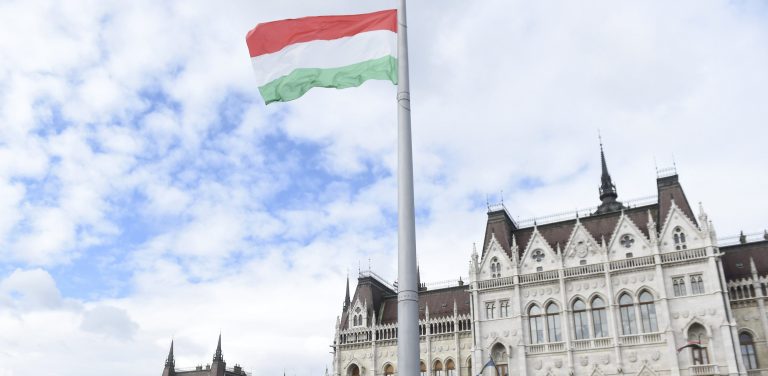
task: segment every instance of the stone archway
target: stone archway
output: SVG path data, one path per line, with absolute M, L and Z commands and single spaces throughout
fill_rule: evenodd
M 347 369 L 346 376 L 360 376 L 361 374 L 360 369 L 357 365 L 357 364 L 352 363 L 354 364 L 349 365 Z

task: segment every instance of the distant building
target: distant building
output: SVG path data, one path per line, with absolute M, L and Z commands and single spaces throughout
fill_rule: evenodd
M 768 375 L 768 318 L 765 305 L 768 298 L 768 233 L 742 236 L 732 245 L 720 245 L 712 223 L 700 204 L 695 216 L 674 170 L 659 171 L 656 197 L 636 202 L 620 202 L 601 147 L 602 176 L 599 191 L 600 205 L 588 211 L 516 222 L 503 205 L 490 206 L 482 251 L 470 254 L 468 283 L 459 282 L 439 287 L 420 284 L 421 376 L 474 376 L 492 357 L 501 376 L 584 376 L 627 375 L 649 376 Z M 370 271 L 360 273 L 354 295 L 350 298 L 348 281 L 341 317 L 337 318 L 334 345 L 334 376 L 388 376 L 397 374 L 397 289 Z M 497 376 L 492 366 L 482 371 L 485 376 Z
M 219 335 L 218 344 L 211 363 L 205 366 L 199 365 L 193 369 L 181 369 L 177 370 L 175 367 L 175 362 L 173 350 L 173 340 L 171 343 L 170 350 L 165 362 L 165 366 L 163 370 L 162 376 L 250 376 L 237 364 L 232 368 L 226 368 L 226 363 L 223 358 L 221 347 L 221 335 Z

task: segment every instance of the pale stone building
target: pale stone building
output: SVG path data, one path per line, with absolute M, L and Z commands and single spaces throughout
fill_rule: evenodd
M 695 215 L 674 171 L 660 171 L 657 180 L 657 193 L 652 199 L 620 203 L 601 149 L 602 174 L 599 192 L 601 205 L 589 211 L 516 222 L 503 205 L 490 206 L 482 251 L 470 255 L 469 279 L 440 287 L 421 285 L 420 298 L 422 376 L 469 376 L 478 374 L 485 363 L 492 358 L 500 375 L 545 376 L 661 375 L 665 376 L 758 375 L 768 362 L 768 320 L 764 303 L 768 281 L 768 233 L 752 242 L 743 237 L 735 245 L 719 246 L 713 225 L 700 204 Z M 371 272 L 363 272 L 352 299 L 348 290 L 333 342 L 335 376 L 373 376 L 397 374 L 397 329 L 396 288 Z M 496 371 L 489 367 L 482 373 L 494 376 Z

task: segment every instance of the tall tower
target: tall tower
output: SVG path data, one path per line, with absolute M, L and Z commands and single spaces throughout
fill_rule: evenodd
M 217 348 L 212 361 L 211 367 L 211 371 L 210 376 L 224 376 L 225 372 L 226 364 L 223 358 L 221 347 L 221 335 L 220 333 L 218 340 Z
M 624 208 L 621 202 L 617 201 L 617 196 L 618 198 L 616 187 L 612 180 L 607 168 L 607 165 L 603 148 L 602 140 L 600 138 L 600 152 L 602 173 L 601 174 L 601 184 L 599 190 L 601 203 L 598 208 L 595 214 L 601 214 L 620 210 Z
M 165 365 L 162 376 L 174 376 L 176 375 L 175 370 L 175 363 L 173 351 L 173 340 L 172 340 L 169 353 L 166 359 Z

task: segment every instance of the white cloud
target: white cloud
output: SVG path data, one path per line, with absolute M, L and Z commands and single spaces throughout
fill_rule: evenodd
M 362 12 L 394 6 L 391 1 L 273 2 L 84 2 L 22 1 L 0 3 L 0 191 L 0 243 L 7 273 L 0 285 L 0 350 L 0 369 L 0 373 L 20 374 L 31 363 L 55 364 L 79 374 L 151 374 L 160 371 L 171 336 L 177 339 L 178 366 L 193 366 L 210 358 L 218 329 L 223 330 L 226 360 L 253 367 L 269 364 L 263 373 L 278 373 L 297 350 L 305 355 L 294 371 L 298 376 L 321 372 L 330 361 L 327 350 L 341 302 L 346 271 L 369 262 L 388 279 L 395 276 L 396 137 L 395 90 L 389 83 L 373 82 L 349 91 L 312 90 L 298 102 L 263 107 L 258 100 L 243 36 L 257 22 L 305 15 Z M 542 215 L 597 204 L 598 159 L 596 133 L 602 130 L 611 171 L 622 199 L 655 193 L 654 158 L 664 167 L 675 157 L 689 201 L 703 201 L 721 235 L 765 228 L 765 152 L 768 75 L 766 8 L 758 3 L 646 2 L 642 3 L 472 2 L 453 0 L 435 4 L 414 2 L 409 7 L 416 197 L 420 214 L 417 240 L 423 280 L 452 279 L 464 274 L 472 243 L 483 241 L 485 195 L 495 202 L 503 189 L 506 205 L 514 216 Z M 111 255 L 127 289 L 110 298 L 65 298 L 50 273 L 31 264 L 67 270 L 89 262 L 97 251 Z M 82 348 L 91 349 L 89 371 L 78 366 Z M 541 183 L 522 188 L 524 181 Z

